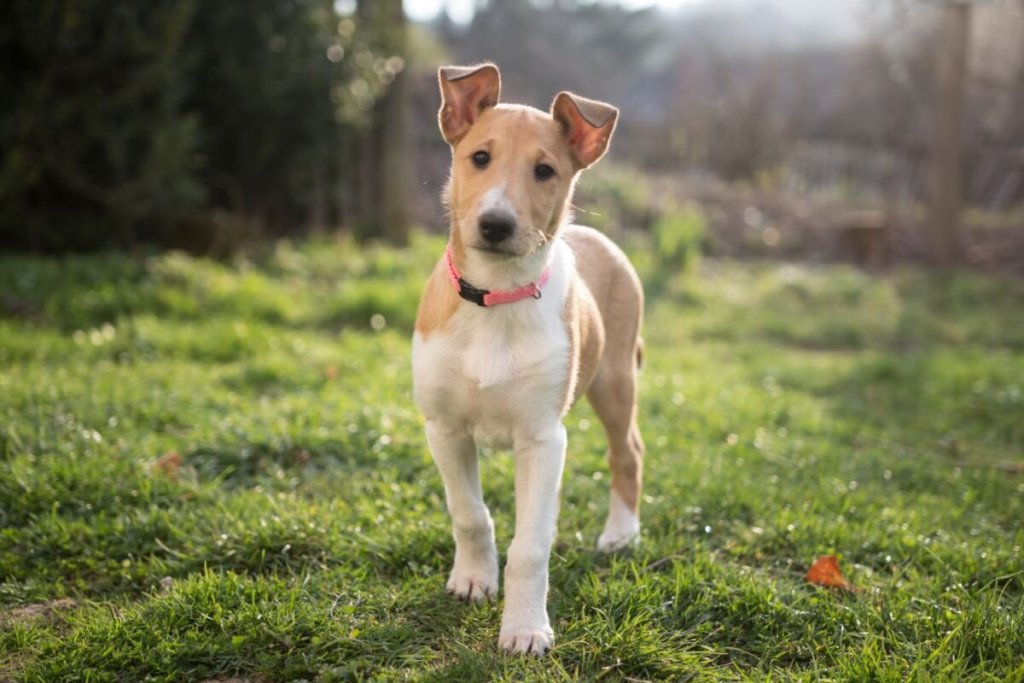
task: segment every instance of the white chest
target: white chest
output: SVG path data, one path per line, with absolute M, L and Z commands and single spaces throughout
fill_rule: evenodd
M 463 304 L 444 330 L 434 332 L 425 340 L 418 333 L 413 340 L 414 395 L 417 405 L 427 419 L 441 421 L 453 428 L 471 433 L 478 444 L 504 448 L 510 446 L 516 434 L 529 429 L 532 424 L 547 424 L 562 417 L 572 364 L 570 339 L 562 316 L 572 263 L 564 264 L 564 254 L 558 252 L 552 260 L 552 273 L 540 299 L 523 301 L 489 308 Z

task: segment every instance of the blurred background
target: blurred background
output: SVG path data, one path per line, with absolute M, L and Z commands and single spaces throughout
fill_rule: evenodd
M 0 249 L 53 252 L 171 247 L 219 257 L 272 239 L 338 233 L 358 239 L 406 243 L 412 230 L 446 230 L 439 198 L 450 154 L 436 130 L 437 65 L 492 60 L 502 68 L 503 99 L 546 108 L 556 92 L 566 89 L 616 104 L 623 111 L 609 157 L 583 177 L 577 197 L 578 221 L 612 232 L 644 230 L 680 254 L 851 262 L 872 266 L 906 262 L 970 266 L 1024 275 L 1024 0 L 931 1 L 921 0 L 608 0 L 254 0 L 244 3 L 153 0 L 8 0 L 0 11 Z

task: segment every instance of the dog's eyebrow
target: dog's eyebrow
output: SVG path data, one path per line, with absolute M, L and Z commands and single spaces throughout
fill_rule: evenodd
M 556 160 L 559 158 L 557 156 L 545 147 L 538 147 L 537 150 L 536 157 L 538 160 L 545 159 Z

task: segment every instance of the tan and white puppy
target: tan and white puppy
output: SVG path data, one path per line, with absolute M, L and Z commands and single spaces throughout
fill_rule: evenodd
M 431 274 L 420 304 L 413 343 L 414 395 L 425 418 L 427 442 L 442 476 L 454 529 L 455 557 L 447 588 L 455 596 L 476 601 L 497 595 L 499 572 L 493 524 L 482 496 L 478 467 L 478 446 L 515 449 L 515 529 L 505 568 L 505 599 L 499 643 L 504 650 L 542 654 L 554 644 L 546 606 L 550 550 L 555 537 L 559 490 L 566 450 L 566 431 L 561 421 L 577 398 L 585 394 L 605 427 L 611 475 L 610 511 L 597 547 L 608 552 L 630 543 L 639 533 L 638 509 L 644 448 L 636 422 L 637 375 L 642 349 L 639 333 L 644 302 L 640 281 L 624 254 L 610 240 L 590 228 L 568 225 L 571 194 L 579 173 L 604 155 L 619 114 L 614 107 L 563 92 L 556 97 L 548 113 L 527 106 L 498 104 L 501 78 L 495 65 L 440 68 L 439 77 L 443 101 L 438 118 L 443 136 L 452 148 L 451 179 L 445 195 L 451 217 L 449 250 Z

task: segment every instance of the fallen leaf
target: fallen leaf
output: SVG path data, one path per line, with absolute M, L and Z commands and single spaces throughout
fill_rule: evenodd
M 843 576 L 838 563 L 838 559 L 835 555 L 819 556 L 806 574 L 806 580 L 813 584 L 833 588 L 854 591 L 855 587 Z
M 180 468 L 182 461 L 181 455 L 176 451 L 169 451 L 158 458 L 150 464 L 150 472 L 162 474 L 173 480 L 177 478 L 178 471 Z

